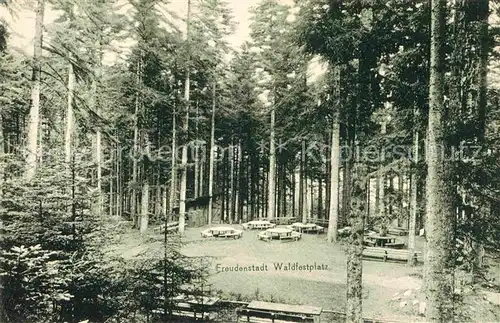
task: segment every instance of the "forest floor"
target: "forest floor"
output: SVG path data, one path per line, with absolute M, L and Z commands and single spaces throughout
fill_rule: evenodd
M 343 245 L 327 243 L 325 235 L 303 234 L 303 238 L 297 242 L 283 243 L 279 241 L 266 242 L 257 240 L 257 231 L 245 231 L 241 239 L 201 239 L 200 232 L 204 228 L 186 228 L 183 253 L 189 256 L 203 256 L 209 259 L 212 274 L 209 279 L 210 288 L 221 292 L 235 300 L 243 300 L 256 299 L 286 303 L 318 306 L 326 310 L 341 312 L 345 310 L 346 280 L 346 258 Z M 424 302 L 424 296 L 420 290 L 423 266 L 410 267 L 402 263 L 363 260 L 363 313 L 365 317 L 384 319 L 396 322 L 424 321 L 424 318 L 418 315 L 420 303 Z M 484 322 L 500 322 L 500 307 L 487 300 L 485 294 L 489 292 L 484 288 L 474 290 L 462 288 L 460 300 L 463 304 L 463 321 Z M 127 230 L 116 240 L 112 253 L 131 260 L 146 250 L 161 248 L 161 242 L 153 238 L 154 233 L 141 237 L 137 231 Z M 327 270 L 315 271 L 293 271 L 275 270 L 274 263 L 289 263 L 302 265 L 313 264 L 327 266 Z M 268 271 L 240 272 L 216 272 L 217 264 L 224 267 L 235 266 L 267 265 Z M 417 236 L 417 250 L 423 250 L 423 239 Z M 234 228 L 242 228 L 236 224 Z

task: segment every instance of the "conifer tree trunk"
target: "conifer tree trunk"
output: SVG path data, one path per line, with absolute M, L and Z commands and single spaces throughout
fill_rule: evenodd
M 195 136 L 196 141 L 194 149 L 194 198 L 197 198 L 199 195 L 199 182 L 200 169 L 199 154 L 198 139 L 199 141 L 198 134 L 198 128 L 199 108 L 198 101 L 196 102 L 195 123 Z
M 320 177 L 318 179 L 318 193 L 317 214 L 316 218 L 321 219 L 323 218 L 323 179 L 321 174 Z
M 446 0 L 431 0 L 431 40 L 429 104 L 428 129 L 428 148 L 426 152 L 427 159 L 426 208 L 426 227 L 427 249 L 424 267 L 426 285 L 425 291 L 427 303 L 426 319 L 432 322 L 453 322 L 453 300 L 454 272 L 453 253 L 454 247 L 455 212 L 452 199 L 453 195 L 450 185 L 450 166 L 446 161 L 446 151 L 442 151 L 446 146 L 446 130 L 443 118 L 445 108 L 444 103 L 445 24 Z
M 29 116 L 27 139 L 27 150 L 25 170 L 24 178 L 30 181 L 34 176 L 36 172 L 38 156 L 37 147 L 40 118 L 39 116 L 40 110 L 41 66 L 43 35 L 43 24 L 44 18 L 45 0 L 37 0 L 35 30 L 34 45 L 33 66 L 32 85 L 31 94 L 31 104 Z
M 235 177 L 236 177 L 235 182 L 236 187 L 235 194 L 235 205 L 236 217 L 239 224 L 242 219 L 243 215 L 242 210 L 243 203 L 242 196 L 243 189 L 241 179 L 242 175 L 244 174 L 242 165 L 241 160 L 242 151 L 241 150 L 241 144 L 238 140 L 238 144 L 236 148 L 237 153 L 235 163 L 236 172 Z
M 96 154 L 97 176 L 97 185 L 98 199 L 97 204 L 98 208 L 97 208 L 99 213 L 97 214 L 102 214 L 103 210 L 104 193 L 102 187 L 102 135 L 100 130 L 97 130 L 96 135 Z
M 408 249 L 408 263 L 412 265 L 416 265 L 413 255 L 415 250 L 416 220 L 417 218 L 417 196 L 418 186 L 417 179 L 418 181 L 417 173 L 418 157 L 419 151 L 419 135 L 417 119 L 418 109 L 416 106 L 414 109 L 414 117 L 413 140 L 413 150 L 412 154 L 413 160 L 411 172 L 410 185 L 410 213 L 409 226 Z
M 268 184 L 268 205 L 267 216 L 268 220 L 274 219 L 276 208 L 275 203 L 276 185 L 275 181 L 276 171 L 275 131 L 275 108 L 274 103 L 271 109 L 270 137 L 269 165 L 268 177 L 269 175 Z
M 378 205 L 378 209 L 379 213 L 378 214 L 379 218 L 384 218 L 386 217 L 385 196 L 385 175 L 382 171 L 378 171 L 378 188 L 379 186 L 378 193 L 378 200 L 379 204 Z
M 180 169 L 181 173 L 180 191 L 179 212 L 179 233 L 183 234 L 185 230 L 186 203 L 187 187 L 187 169 L 188 153 L 187 149 L 189 124 L 190 92 L 190 70 L 189 65 L 186 69 L 186 77 L 184 87 L 184 93 L 185 115 L 183 126 L 183 133 L 184 139 L 182 149 L 181 165 Z M 187 8 L 186 33 L 186 40 L 189 44 L 190 39 L 189 35 L 190 29 L 191 4 L 191 0 L 188 0 Z M 188 58 L 188 65 L 190 62 L 190 58 Z
M 235 175 L 234 177 L 235 169 L 235 147 L 233 144 L 233 139 L 231 139 L 231 144 L 229 152 L 229 163 L 230 167 L 229 172 L 229 202 L 230 200 L 229 207 L 229 223 L 232 224 L 235 219 L 235 196 L 236 198 L 235 189 Z
M 338 199 L 339 193 L 339 184 L 340 152 L 340 127 L 338 113 L 334 111 L 334 116 L 332 122 L 332 140 L 330 162 L 330 186 L 329 193 L 330 191 L 329 204 L 329 224 L 327 236 L 327 241 L 332 242 L 337 241 L 338 225 L 338 218 L 339 212 L 338 207 L 339 203 Z
M 115 215 L 118 220 L 121 217 L 122 213 L 122 182 L 121 178 L 122 174 L 121 173 L 122 171 L 120 165 L 121 167 L 121 148 L 119 143 L 117 143 L 116 150 L 116 188 L 117 186 L 116 193 L 116 205 L 115 209 L 116 211 Z
M 162 187 L 160 183 L 160 171 L 158 166 L 157 168 L 157 173 L 155 191 L 155 204 L 154 211 L 155 217 L 159 219 L 159 215 L 161 214 L 162 210 Z
M 176 152 L 177 148 L 176 143 L 177 138 L 176 137 L 177 130 L 176 129 L 176 106 L 175 101 L 173 105 L 172 122 L 172 133 L 171 152 L 170 179 L 169 200 L 168 204 L 169 212 L 169 216 L 172 216 L 175 201 L 177 188 L 176 184 L 177 180 L 177 176 L 176 159 L 177 155 Z
M 148 228 L 149 216 L 149 187 L 148 180 L 147 176 L 145 176 L 144 181 L 144 183 L 142 187 L 141 208 L 140 229 L 141 234 L 145 233 L 146 232 Z
M 330 195 L 328 199 L 329 203 L 328 209 L 329 211 L 329 223 L 327 237 L 328 242 L 337 242 L 339 211 L 339 188 L 340 178 L 339 174 L 340 166 L 340 114 L 339 116 L 340 105 L 336 104 L 333 108 L 332 126 L 331 133 L 330 168 L 329 188 L 328 191 Z M 334 99 L 336 102 L 340 102 L 340 84 L 341 72 L 339 67 L 335 67 L 334 71 L 335 95 Z
M 304 209 L 305 199 L 304 201 L 305 194 L 304 185 L 305 153 L 305 143 L 306 142 L 302 141 L 301 146 L 300 162 L 299 171 L 299 201 L 298 205 L 299 209 L 299 213 L 300 221 L 305 222 L 305 215 Z
M 198 195 L 200 196 L 204 196 L 205 189 L 204 188 L 204 181 L 206 162 L 205 164 L 206 152 L 206 148 L 204 145 L 202 151 L 203 152 L 205 153 L 203 157 L 200 159 L 199 164 L 199 190 Z
M 212 92 L 212 103 L 211 126 L 210 140 L 209 163 L 209 168 L 208 191 L 209 199 L 208 214 L 208 224 L 211 225 L 213 216 L 213 191 L 214 179 L 215 145 L 215 120 L 216 98 L 216 84 L 214 81 Z
M 347 224 L 351 227 L 347 250 L 347 279 L 346 294 L 347 298 L 346 315 L 346 322 L 363 322 L 362 297 L 363 288 L 362 283 L 362 276 L 363 268 L 362 257 L 364 234 L 364 218 L 366 214 L 365 208 L 366 200 L 366 184 L 364 184 L 366 177 L 361 171 L 361 166 L 354 156 L 354 154 L 350 154 L 346 159 L 344 172 L 346 185 L 349 189 L 347 193 L 344 197 Z M 358 88 L 356 89 L 357 95 L 353 100 L 353 110 L 348 112 L 346 126 L 347 140 L 347 144 L 351 152 L 356 152 L 358 148 L 357 139 L 357 129 L 363 126 L 359 120 L 361 107 L 364 107 L 369 98 L 362 96 L 368 92 L 365 79 L 369 74 L 369 66 L 366 62 L 367 53 L 363 50 L 365 44 L 361 45 L 361 59 L 356 63 L 358 72 L 357 78 Z
M 348 158 L 344 162 L 344 167 L 342 175 L 343 175 L 342 184 L 342 198 L 341 202 L 342 208 L 339 221 L 338 222 L 343 225 L 346 223 L 349 211 L 350 205 L 349 206 L 350 201 L 351 181 L 351 163 L 348 162 L 350 157 L 346 157 Z
M 140 95 L 138 89 L 135 98 L 134 123 L 133 137 L 133 141 L 132 174 L 132 181 L 131 204 L 130 202 L 131 208 L 130 212 L 133 222 L 133 228 L 139 228 L 139 224 L 137 220 L 137 198 L 138 164 L 138 158 L 139 145 L 138 141 L 139 131 L 139 115 Z M 140 61 L 137 63 L 136 80 L 136 84 L 138 88 L 140 85 L 140 76 L 141 66 Z
M 98 214 L 102 214 L 104 205 L 104 194 L 102 186 L 102 134 L 99 128 L 96 131 L 95 139 L 96 145 L 95 160 L 97 167 L 97 191 L 98 195 L 97 200 L 97 206 Z M 95 76 L 92 80 L 92 102 L 96 111 L 99 115 L 100 109 L 100 105 L 98 99 L 98 84 L 100 80 L 101 74 L 101 70 L 102 52 L 99 42 L 96 46 L 97 51 L 96 55 Z
M 72 136 L 74 129 L 74 119 L 73 106 L 74 88 L 75 84 L 74 83 L 74 79 L 73 66 L 71 61 L 73 56 L 69 52 L 69 59 L 70 61 L 68 65 L 67 98 L 66 120 L 65 139 L 65 164 L 69 165 L 71 161 L 72 147 Z

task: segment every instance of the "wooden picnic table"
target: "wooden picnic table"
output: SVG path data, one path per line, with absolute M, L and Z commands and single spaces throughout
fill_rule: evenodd
M 269 228 L 271 229 L 267 229 L 266 232 L 270 233 L 273 238 L 278 238 L 278 239 L 283 236 L 291 236 L 293 230 L 288 229 L 284 228 Z
M 242 225 L 245 230 L 248 229 L 252 230 L 253 229 L 266 229 L 275 227 L 277 225 L 268 221 L 260 220 L 253 220 L 255 221 L 250 221 L 246 223 L 242 224 Z
M 365 239 L 367 241 L 373 240 L 372 241 L 374 242 L 374 246 L 381 247 L 385 247 L 386 245 L 387 244 L 396 243 L 396 237 L 392 236 L 368 235 Z
M 297 222 L 287 226 L 291 229 L 302 233 L 303 232 L 309 232 L 314 231 L 317 233 L 318 233 L 324 230 L 324 228 L 313 223 L 308 223 L 304 224 L 299 222 Z
M 297 314 L 315 318 L 314 319 L 314 322 L 319 322 L 320 316 L 322 312 L 322 308 L 313 306 L 303 305 L 293 305 L 289 304 L 275 303 L 260 301 L 252 301 L 247 307 L 248 309 L 260 311 L 265 311 L 277 313 L 292 314 Z
M 242 236 L 242 231 L 240 230 L 235 229 L 231 227 L 211 227 L 213 228 L 206 229 L 201 232 L 201 236 L 205 238 L 208 237 L 224 237 L 228 238 L 229 237 L 238 238 Z

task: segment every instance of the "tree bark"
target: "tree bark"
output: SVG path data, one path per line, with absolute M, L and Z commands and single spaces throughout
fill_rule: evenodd
M 412 158 L 413 156 L 412 165 L 410 183 L 410 213 L 409 226 L 408 249 L 408 263 L 413 266 L 416 265 L 413 255 L 415 251 L 416 220 L 417 218 L 417 196 L 418 186 L 417 168 L 419 156 L 419 146 L 418 115 L 418 109 L 416 106 L 414 110 L 413 143 L 413 147 Z
M 230 198 L 229 218 L 231 224 L 236 220 L 235 215 L 235 206 L 236 208 L 235 201 L 236 196 L 235 191 L 235 147 L 233 143 L 234 143 L 232 138 L 229 156 L 230 162 L 229 178 Z
M 275 179 L 276 173 L 275 175 L 276 162 L 275 139 L 275 107 L 273 106 L 271 110 L 270 136 L 269 166 L 269 170 L 268 175 L 269 176 L 268 183 L 268 204 L 267 217 L 269 220 L 274 219 L 275 215 L 275 200 L 276 190 L 275 185 L 276 187 Z
M 208 191 L 209 198 L 208 215 L 208 224 L 211 225 L 213 216 L 213 188 L 214 182 L 213 184 L 214 179 L 215 145 L 215 120 L 216 98 L 216 84 L 214 81 L 212 92 L 212 103 L 211 126 L 210 141 L 209 164 L 209 168 Z
M 149 219 L 149 186 L 147 176 L 144 183 L 142 187 L 141 209 L 140 231 L 142 235 L 144 233 L 147 231 Z
M 169 200 L 168 204 L 169 212 L 169 217 L 171 217 L 173 212 L 177 190 L 177 170 L 176 163 L 177 153 L 176 155 L 177 150 L 176 139 L 177 141 L 176 116 L 176 101 L 173 105 L 172 120 L 172 131 L 171 154 L 170 177 Z
M 141 80 L 140 74 L 141 68 L 140 59 L 137 63 L 136 80 L 137 91 L 135 99 L 134 124 L 133 142 L 132 173 L 132 181 L 131 204 L 131 208 L 130 212 L 133 220 L 133 228 L 139 228 L 137 213 L 137 197 L 138 163 L 138 159 L 139 145 L 138 141 L 139 131 L 139 116 L 140 96 L 140 92 L 139 88 Z
M 179 233 L 184 235 L 185 227 L 186 206 L 187 184 L 187 165 L 188 153 L 187 149 L 189 124 L 190 92 L 190 68 L 188 64 L 186 71 L 186 76 L 184 88 L 185 117 L 183 127 L 183 133 L 184 139 L 182 149 L 181 165 L 180 169 L 181 173 L 179 209 Z M 190 39 L 190 27 L 191 5 L 191 0 L 188 0 L 187 7 L 186 32 L 186 40 L 189 45 Z M 190 64 L 190 58 L 188 57 L 187 63 Z
M 67 87 L 67 101 L 66 118 L 65 141 L 65 162 L 68 166 L 71 161 L 72 136 L 74 129 L 74 122 L 73 103 L 75 82 L 74 77 L 72 61 L 72 54 L 69 52 L 68 76 Z
M 194 148 L 194 198 L 200 197 L 199 192 L 200 167 L 199 158 L 199 149 L 198 144 L 199 140 L 198 133 L 198 126 L 199 120 L 198 122 L 199 114 L 199 105 L 197 100 L 196 104 L 195 121 L 195 136 L 196 142 Z
M 349 185 L 352 189 L 351 193 L 352 197 L 349 206 L 348 219 L 348 223 L 351 228 L 351 233 L 349 239 L 347 254 L 347 280 L 346 293 L 347 295 L 346 322 L 363 322 L 362 311 L 362 257 L 364 234 L 364 229 L 365 201 L 364 197 L 366 193 L 366 188 L 361 187 L 361 175 L 358 168 L 354 164 L 351 168 L 353 172 L 352 179 L 353 183 Z M 348 163 L 353 163 L 349 161 Z
M 304 180 L 305 174 L 304 176 L 305 168 L 305 156 L 306 152 L 305 145 L 305 141 L 302 141 L 301 144 L 300 164 L 299 175 L 299 216 L 301 221 L 305 223 L 305 220 L 306 214 L 304 210 L 305 208 L 305 199 L 306 191 L 304 185 Z
M 34 45 L 33 66 L 31 97 L 31 105 L 29 117 L 27 140 L 27 150 L 25 170 L 24 178 L 30 181 L 34 176 L 36 172 L 38 156 L 37 146 L 40 117 L 39 118 L 40 108 L 41 68 L 43 33 L 44 10 L 45 4 L 45 0 L 38 0 L 37 3 L 35 29 Z
M 330 194 L 329 199 L 329 224 L 327 236 L 327 241 L 330 242 L 337 241 L 338 225 L 338 218 L 339 212 L 338 207 L 339 203 L 338 199 L 339 195 L 339 184 L 340 152 L 340 125 L 337 111 L 335 111 L 332 122 L 332 141 L 331 145 L 330 168 L 330 186 L 329 190 Z
M 454 247 L 455 212 L 452 198 L 453 196 L 449 171 L 451 166 L 446 161 L 446 135 L 445 123 L 443 119 L 444 111 L 444 99 L 445 27 L 446 0 L 431 0 L 431 40 L 429 104 L 427 160 L 426 207 L 426 226 L 427 248 L 424 271 L 426 282 L 425 291 L 427 303 L 426 310 L 426 318 L 432 322 L 450 322 L 454 320 L 453 309 L 454 269 L 453 251 Z

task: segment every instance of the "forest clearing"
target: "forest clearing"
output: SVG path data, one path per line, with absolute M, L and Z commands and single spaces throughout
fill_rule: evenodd
M 495 0 L 251 0 L 16 0 L 0 2 L 0 322 L 118 323 L 193 322 L 491 322 L 500 321 L 500 145 L 499 2 Z

